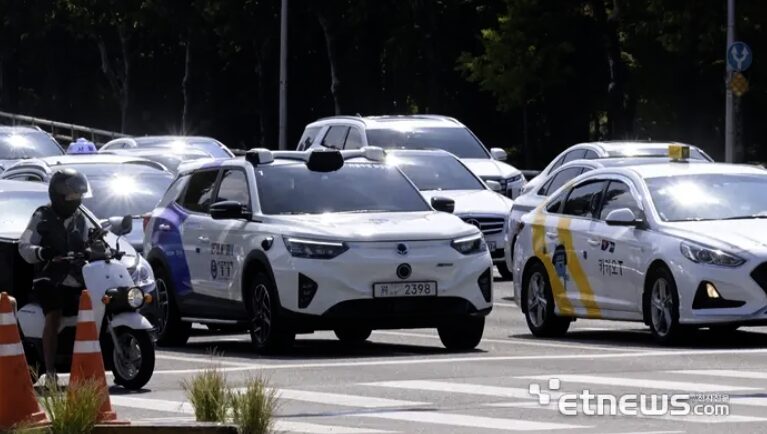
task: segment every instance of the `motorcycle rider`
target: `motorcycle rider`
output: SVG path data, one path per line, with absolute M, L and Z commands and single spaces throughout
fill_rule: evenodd
M 50 204 L 41 207 L 36 210 L 20 239 L 19 252 L 26 262 L 36 265 L 33 290 L 37 295 L 45 316 L 45 324 L 43 332 L 43 352 L 47 381 L 56 381 L 55 361 L 57 352 L 58 334 L 62 316 L 73 316 L 77 314 L 79 303 L 79 297 L 84 286 L 82 275 L 82 265 L 57 259 L 72 252 L 77 253 L 84 252 L 88 235 L 87 219 L 79 209 L 84 195 L 89 191 L 86 176 L 72 169 L 64 169 L 53 174 L 50 180 L 49 189 Z

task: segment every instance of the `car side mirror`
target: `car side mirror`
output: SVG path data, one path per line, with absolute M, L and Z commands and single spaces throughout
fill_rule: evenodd
M 620 208 L 612 211 L 608 213 L 605 220 L 606 224 L 612 226 L 639 226 L 643 221 L 637 218 L 633 211 L 627 208 Z
M 500 183 L 497 181 L 489 180 L 484 182 L 486 183 L 486 184 L 490 189 L 491 190 L 495 192 L 500 192 L 502 191 L 502 187 Z
M 451 199 L 442 197 L 433 197 L 431 200 L 431 204 L 433 208 L 437 211 L 449 213 L 453 213 L 455 208 L 455 201 Z
M 110 232 L 117 236 L 122 236 L 128 234 L 132 231 L 133 225 L 133 218 L 131 215 L 121 216 L 110 217 L 101 227 L 107 226 Z
M 490 152 L 491 152 L 493 159 L 500 161 L 506 161 L 508 157 L 508 155 L 504 149 L 500 148 L 491 148 Z
M 222 201 L 210 205 L 209 211 L 211 216 L 215 220 L 240 219 L 249 219 L 252 214 L 242 203 L 235 201 Z

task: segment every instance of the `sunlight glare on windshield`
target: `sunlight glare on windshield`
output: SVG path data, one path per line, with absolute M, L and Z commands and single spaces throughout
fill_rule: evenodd
M 721 203 L 721 199 L 709 194 L 703 189 L 699 183 L 686 181 L 680 181 L 669 185 L 659 191 L 658 194 L 671 198 L 678 206 L 685 207 L 692 207 L 702 205 L 713 205 Z

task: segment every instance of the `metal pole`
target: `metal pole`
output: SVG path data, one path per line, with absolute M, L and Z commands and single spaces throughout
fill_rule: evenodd
M 287 65 L 288 33 L 287 29 L 288 23 L 287 17 L 288 13 L 288 0 L 282 0 L 281 9 L 280 55 L 280 69 L 279 92 L 279 150 L 287 150 Z
M 730 87 L 730 83 L 733 71 L 726 60 L 726 101 L 725 124 L 725 161 L 728 163 L 733 163 L 735 159 L 735 141 L 734 96 Z M 727 51 L 735 40 L 735 0 L 728 0 L 727 9 Z M 726 50 L 725 61 L 727 58 L 727 52 Z

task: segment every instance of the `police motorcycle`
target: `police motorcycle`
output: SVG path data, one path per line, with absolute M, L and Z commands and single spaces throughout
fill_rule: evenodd
M 84 253 L 71 254 L 53 259 L 82 267 L 82 277 L 92 299 L 93 317 L 97 326 L 99 341 L 106 369 L 112 371 L 115 383 L 131 390 L 139 390 L 149 381 L 153 374 L 155 362 L 154 329 L 150 322 L 137 311 L 145 304 L 152 302 L 151 295 L 146 295 L 136 287 L 127 267 L 120 261 L 124 254 L 119 248 L 119 237 L 131 232 L 133 219 L 129 216 L 111 218 L 103 223 L 101 228 L 91 228 Z M 42 344 L 43 331 L 45 320 L 41 306 L 33 299 L 21 307 L 17 314 L 27 361 L 34 375 L 45 371 Z M 56 372 L 70 372 L 78 316 L 62 316 L 56 360 Z M 118 237 L 115 250 L 111 248 L 104 238 L 107 233 L 106 228 Z

